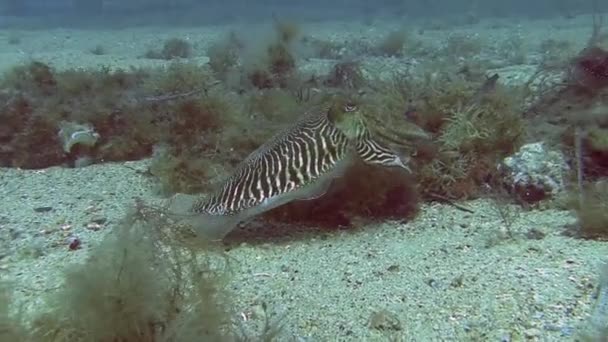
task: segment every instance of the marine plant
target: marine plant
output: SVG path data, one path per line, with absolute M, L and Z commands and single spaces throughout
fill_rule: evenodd
M 268 61 L 269 70 L 273 76 L 283 78 L 289 73 L 295 69 L 295 58 L 292 54 L 285 42 L 282 42 L 269 45 L 267 49 Z
M 581 91 L 588 92 L 591 96 L 598 91 L 608 86 L 608 51 L 598 47 L 592 46 L 584 49 L 578 54 L 572 62 L 567 79 L 567 83 Z
M 584 201 L 586 188 L 585 182 L 595 182 L 608 174 L 608 166 L 605 161 L 606 150 L 605 137 L 605 131 L 608 126 L 606 107 L 606 96 L 608 92 L 608 53 L 604 44 L 605 36 L 602 32 L 602 17 L 598 14 L 593 14 L 592 33 L 585 47 L 577 54 L 561 69 L 563 76 L 561 81 L 543 93 L 532 107 L 533 112 L 542 120 L 560 123 L 561 131 L 557 130 L 561 139 L 562 147 L 567 155 L 571 156 L 576 167 L 576 180 L 579 202 L 578 207 L 585 207 Z M 551 113 L 551 116 L 542 116 L 542 113 Z
M 522 35 L 514 33 L 510 35 L 501 42 L 500 43 L 498 49 L 505 60 L 505 61 L 511 65 L 525 64 L 527 55 L 524 40 Z
M 367 83 L 364 77 L 359 63 L 354 61 L 343 61 L 335 64 L 332 68 L 331 72 L 325 80 L 325 84 L 331 87 L 354 90 L 363 88 L 362 87 Z
M 302 42 L 305 46 L 310 47 L 313 51 L 313 56 L 323 59 L 333 59 L 337 60 L 341 58 L 346 50 L 346 43 L 334 41 L 324 40 L 309 36 L 302 37 Z
M 6 73 L 1 81 L 3 86 L 7 91 L 4 95 L 4 104 L 0 111 L 0 117 L 7 126 L 7 130 L 1 134 L 6 147 L 2 154 L 2 164 L 24 167 L 42 167 L 59 164 L 67 160 L 58 135 L 61 121 L 88 123 L 101 108 L 100 116 L 107 116 L 118 99 L 124 96 L 119 94 L 127 89 L 126 79 L 118 80 L 126 76 L 119 74 L 111 75 L 104 70 L 90 72 L 75 70 L 58 73 L 46 64 L 38 62 L 31 63 L 13 68 Z M 134 73 L 132 79 L 139 77 Z
M 277 17 L 273 15 L 274 29 L 278 36 L 279 41 L 285 44 L 291 44 L 301 35 L 301 30 L 299 26 L 296 22 Z
M 410 38 L 407 31 L 403 29 L 389 32 L 378 44 L 376 47 L 377 51 L 380 55 L 396 57 L 401 56 L 404 52 L 405 46 L 410 40 Z
M 173 100 L 181 98 L 190 98 L 194 95 L 207 93 L 217 82 L 208 68 L 192 62 L 181 62 L 177 61 L 171 63 L 165 67 L 148 71 L 148 76 L 143 84 L 143 88 L 146 92 L 147 97 L 153 101 L 162 102 L 161 100 Z
M 234 32 L 231 32 L 227 37 L 214 43 L 208 48 L 207 53 L 209 60 L 209 65 L 212 71 L 215 72 L 218 77 L 222 79 L 226 77 L 227 73 L 238 65 L 241 50 L 243 44 Z
M 158 189 L 161 194 L 168 196 L 177 193 L 184 193 L 188 194 L 204 192 L 210 190 L 207 180 L 210 178 L 208 174 L 212 164 L 209 159 L 208 155 L 195 148 L 188 149 L 181 152 L 175 151 L 166 145 L 160 145 L 155 148 L 149 168 L 150 174 L 156 177 L 158 182 Z
M 561 65 L 559 69 L 561 77 L 553 80 L 544 81 L 544 69 L 537 72 L 538 78 L 533 77 L 529 83 L 535 83 L 540 84 L 535 101 L 526 112 L 527 117 L 531 117 L 537 122 L 546 122 L 559 128 L 546 131 L 546 140 L 559 142 L 566 155 L 572 157 L 572 162 L 575 166 L 577 190 L 579 201 L 578 207 L 583 207 L 583 203 L 585 189 L 584 182 L 593 181 L 607 174 L 608 166 L 603 159 L 606 153 L 604 141 L 604 131 L 607 126 L 606 103 L 606 96 L 608 89 L 608 52 L 601 47 L 600 40 L 601 22 L 596 23 L 594 15 L 593 32 L 586 47 L 569 59 L 565 65 Z M 537 123 L 531 127 L 541 127 Z M 550 46 L 558 43 L 546 44 Z
M 199 243 L 195 244 L 189 243 L 185 236 L 177 236 L 175 228 L 158 209 L 147 207 L 140 203 L 96 246 L 83 264 L 66 268 L 65 281 L 70 286 L 63 286 L 49 296 L 44 310 L 33 319 L 31 327 L 33 341 L 198 341 L 202 340 L 224 341 L 230 339 L 232 326 L 229 296 L 225 288 L 225 280 L 229 270 L 227 260 L 218 249 L 211 245 Z
M 477 80 L 447 69 L 437 74 L 426 74 L 421 77 L 406 74 L 398 75 L 388 82 L 376 82 L 370 87 L 375 90 L 369 95 L 378 108 L 378 119 L 384 123 L 383 127 L 400 127 L 402 141 L 415 141 L 409 145 L 421 196 L 426 199 L 450 198 L 455 199 L 469 198 L 481 195 L 481 186 L 492 179 L 498 178 L 497 163 L 520 145 L 524 130 L 523 118 L 518 110 L 519 94 L 517 90 L 496 84 L 493 79 Z M 392 134 L 391 140 L 399 139 L 399 134 Z M 383 128 L 384 133 L 391 129 Z
M 259 89 L 278 87 L 285 87 L 290 76 L 295 69 L 295 58 L 287 45 L 281 41 L 277 41 L 267 46 L 262 60 L 254 69 L 249 71 L 248 76 L 253 86 Z
M 268 71 L 263 68 L 256 67 L 255 69 L 248 72 L 248 78 L 252 85 L 258 89 L 266 89 L 274 87 L 274 82 L 272 76 Z
M 93 246 L 84 262 L 66 266 L 63 280 L 65 284 L 43 295 L 41 303 L 27 317 L 11 305 L 10 287 L 4 282 L 0 288 L 0 337 L 2 341 L 45 342 L 89 341 L 110 342 L 120 341 L 129 342 L 262 341 L 273 341 L 287 338 L 281 319 L 271 315 L 266 304 L 262 306 L 264 316 L 259 319 L 260 329 L 246 329 L 236 315 L 232 294 L 227 285 L 231 275 L 233 265 L 225 254 L 222 246 L 198 239 L 186 229 L 168 218 L 165 209 L 147 205 L 137 199 L 120 223 L 114 226 L 98 245 Z
M 589 317 L 577 331 L 577 341 L 588 342 L 604 341 L 608 339 L 608 264 L 604 260 L 599 268 L 599 276 L 594 305 Z
M 490 99 L 477 104 L 472 104 L 466 107 L 458 103 L 449 113 L 446 123 L 436 140 L 439 145 L 439 158 L 430 164 L 430 189 L 436 188 L 432 192 L 460 198 L 477 196 L 482 185 L 499 177 L 496 167 L 503 158 L 516 150 L 520 145 L 524 130 L 523 120 L 513 103 L 503 102 L 510 100 L 509 95 L 496 93 L 491 95 Z M 432 185 L 437 179 L 441 181 Z
M 274 37 L 264 47 L 262 53 L 257 55 L 258 60 L 253 60 L 245 61 L 246 66 L 244 70 L 246 77 L 255 88 L 262 89 L 278 87 L 285 88 L 296 70 L 296 58 L 293 51 L 295 40 L 299 35 L 299 29 L 295 24 L 275 18 L 274 27 Z
M 542 64 L 544 68 L 559 68 L 568 63 L 575 55 L 572 42 L 566 40 L 546 39 L 540 42 L 539 51 L 542 56 Z
M 597 99 L 600 98 L 608 85 L 608 54 L 604 42 L 606 35 L 602 33 L 603 20 L 601 14 L 593 14 L 592 31 L 586 46 L 580 51 L 572 54 L 565 64 L 559 63 L 557 68 L 563 76 L 560 82 L 554 82 L 549 86 L 545 86 L 542 92 L 530 111 L 536 112 L 547 111 L 566 118 L 570 123 L 576 120 L 576 113 Z M 562 53 L 567 46 L 563 43 L 548 41 L 540 46 L 551 50 L 552 47 Z M 555 66 L 544 64 L 543 67 L 551 70 Z M 541 69 L 536 75 L 543 74 Z M 536 81 L 534 76 L 530 82 Z
M 604 180 L 594 182 L 584 185 L 581 189 L 573 192 L 566 206 L 575 212 L 577 219 L 577 223 L 570 232 L 575 235 L 583 238 L 604 240 L 608 239 L 608 183 Z
M 11 294 L 12 288 L 9 283 L 3 282 L 0 285 L 0 341 L 17 341 L 15 342 L 27 341 L 28 336 L 27 327 L 20 312 L 13 307 Z
M 155 144 L 165 142 L 177 145 L 191 143 L 204 132 L 216 131 L 222 124 L 222 120 L 230 116 L 232 111 L 224 100 L 223 92 L 212 89 L 217 83 L 206 67 L 188 63 L 173 63 L 165 68 L 150 69 L 112 70 L 105 68 L 98 70 L 73 69 L 57 71 L 44 63 L 34 62 L 11 69 L 0 81 L 7 91 L 1 95 L 4 104 L 0 109 L 0 118 L 4 124 L 0 129 L 0 139 L 3 143 L 0 158 L 0 164 L 31 168 L 43 167 L 69 162 L 79 157 L 77 153 L 66 153 L 59 135 L 63 122 L 74 122 L 91 127 L 98 136 L 95 145 L 87 147 L 87 155 L 94 160 L 114 161 L 135 159 L 150 155 Z M 205 134 L 205 143 L 213 145 L 210 139 L 213 135 Z
M 300 201 L 291 203 L 265 214 L 264 218 L 272 222 L 306 224 L 319 227 L 330 227 L 334 228 L 352 226 L 355 222 L 390 219 L 403 221 L 411 219 L 418 213 L 421 198 L 416 187 L 415 178 L 402 170 L 377 168 L 357 162 L 344 176 L 336 180 L 327 193 L 314 201 Z
M 169 60 L 179 58 L 188 58 L 192 56 L 192 48 L 191 44 L 187 41 L 183 39 L 179 38 L 170 38 L 164 42 L 162 49 L 156 50 L 151 49 L 144 54 L 144 57 L 152 59 L 160 59 Z
M 16 66 L 5 75 L 3 85 L 10 85 L 16 90 L 24 92 L 33 93 L 48 94 L 54 91 L 57 83 L 54 73 L 51 67 L 44 63 L 36 61 L 33 61 L 24 65 Z
M 250 115 L 254 115 L 271 125 L 281 122 L 286 122 L 295 118 L 302 110 L 301 106 L 297 98 L 292 93 L 282 89 L 266 89 L 264 90 L 256 90 L 252 91 L 248 94 L 247 105 L 248 111 Z
M 602 123 L 608 116 L 603 117 L 605 118 L 596 121 L 596 124 L 588 125 L 584 128 L 573 129 L 573 138 L 575 142 L 569 144 L 574 146 L 578 175 L 581 181 L 586 180 L 592 181 L 608 176 L 608 129 L 605 123 Z

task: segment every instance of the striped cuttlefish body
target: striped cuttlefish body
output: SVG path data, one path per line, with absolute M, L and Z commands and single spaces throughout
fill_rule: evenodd
M 198 236 L 214 240 L 221 239 L 240 223 L 260 214 L 292 201 L 318 198 L 326 192 L 333 179 L 342 176 L 355 157 L 360 158 L 365 163 L 390 167 L 397 166 L 409 170 L 400 157 L 390 149 L 373 140 L 367 128 L 362 114 L 356 106 L 348 103 L 335 103 L 330 107 L 326 107 L 319 111 L 305 114 L 303 118 L 290 127 L 276 135 L 248 156 L 214 194 L 206 198 L 196 199 L 180 210 L 179 214 L 194 230 Z

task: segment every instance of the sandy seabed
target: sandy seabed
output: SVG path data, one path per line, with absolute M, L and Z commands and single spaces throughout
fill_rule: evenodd
M 448 205 L 426 204 L 412 222 L 378 222 L 359 229 L 324 233 L 319 237 L 239 244 L 228 251 L 238 268 L 230 284 L 239 312 L 248 313 L 263 301 L 275 312 L 284 314 L 285 332 L 314 341 L 382 341 L 391 339 L 409 341 L 530 340 L 547 341 L 572 340 L 576 329 L 590 312 L 600 263 L 608 257 L 608 243 L 570 238 L 563 235 L 564 227 L 576 221 L 570 212 L 555 210 L 524 210 L 517 206 L 510 207 L 511 217 L 510 228 L 517 238 L 495 241 L 508 228 L 492 200 L 477 200 L 461 204 L 474 211 L 469 213 Z M 88 252 L 122 217 L 135 198 L 157 200 L 154 181 L 135 170 L 146 170 L 149 161 L 145 161 L 99 165 L 76 169 L 56 167 L 43 170 L 0 169 L 0 246 L 3 250 L 0 262 L 0 276 L 14 284 L 17 299 L 31 309 L 41 305 L 41 295 L 60 286 L 64 267 L 84 260 Z M 205 48 L 233 27 L 169 28 L 146 27 L 120 30 L 81 30 L 69 29 L 0 31 L 0 72 L 30 60 L 41 60 L 56 68 L 154 66 L 167 62 L 138 58 L 165 38 L 182 37 L 193 43 L 197 62 L 206 63 Z M 526 44 L 533 47 L 546 38 L 571 40 L 576 44 L 586 41 L 590 31 L 590 20 L 523 22 L 492 26 L 486 23 L 460 30 L 481 35 L 490 43 L 514 32 L 524 33 Z M 374 27 L 353 23 L 328 23 L 303 26 L 317 37 L 333 40 L 347 40 L 356 37 L 370 39 L 381 36 L 395 26 L 389 23 Z M 364 62 L 368 73 L 390 72 L 400 61 L 393 59 L 369 59 Z M 66 230 L 83 241 L 83 249 L 70 252 L 65 243 Z M 433 31 L 423 37 L 430 41 L 446 36 L 449 32 Z M 97 45 L 103 46 L 108 53 L 96 56 L 89 51 Z M 370 320 L 385 319 L 384 330 L 370 326 Z M 101 229 L 87 229 L 95 222 L 102 222 Z M 323 68 L 323 62 L 318 65 L 303 65 L 302 68 Z M 19 37 L 19 44 L 9 43 L 11 37 Z M 541 232 L 538 239 L 530 237 L 530 232 Z

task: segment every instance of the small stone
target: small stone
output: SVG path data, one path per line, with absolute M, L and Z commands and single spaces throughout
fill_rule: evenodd
M 398 264 L 393 264 L 391 265 L 386 269 L 391 272 L 395 272 L 399 271 L 400 267 Z
M 49 212 L 53 210 L 53 207 L 49 206 L 42 206 L 40 207 L 36 207 L 35 206 L 34 211 L 40 213 Z
M 81 248 L 81 241 L 79 238 L 75 237 L 72 237 L 68 239 L 68 244 L 69 250 L 73 250 L 71 251 L 77 250 Z
M 91 222 L 86 225 L 86 228 L 93 231 L 98 231 L 103 227 L 102 225 L 97 223 Z
M 554 196 L 558 193 L 563 192 L 566 188 L 565 179 L 567 179 L 569 168 L 564 156 L 559 150 L 552 150 L 541 142 L 523 145 L 518 152 L 504 159 L 499 168 L 503 173 L 505 177 L 505 181 L 510 187 L 512 192 L 521 200 L 528 203 L 535 203 L 547 197 Z
M 432 278 L 429 278 L 425 280 L 425 283 L 432 288 L 436 289 L 437 287 L 438 289 L 439 285 L 438 281 Z

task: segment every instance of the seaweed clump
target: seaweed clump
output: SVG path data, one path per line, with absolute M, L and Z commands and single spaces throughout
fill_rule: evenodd
M 588 92 L 592 95 L 598 91 L 608 86 L 608 51 L 596 46 L 591 46 L 582 50 L 577 57 L 573 60 L 568 78 L 568 82 L 573 86 L 577 87 L 581 90 Z
M 595 299 L 595 304 L 591 313 L 588 319 L 577 331 L 577 341 L 589 342 L 604 341 L 608 340 L 608 263 L 604 261 L 600 266 L 599 275 L 599 279 Z
M 608 150 L 606 130 L 608 126 L 607 114 L 608 76 L 608 51 L 602 46 L 601 21 L 597 22 L 594 15 L 593 33 L 586 47 L 569 60 L 567 64 L 561 68 L 559 81 L 555 80 L 545 80 L 547 71 L 552 70 L 540 70 L 528 83 L 536 82 L 540 84 L 540 88 L 536 92 L 538 96 L 525 114 L 536 121 L 532 128 L 550 125 L 556 128 L 543 132 L 548 138 L 561 143 L 565 154 L 574 157 L 573 164 L 577 165 L 579 193 L 584 181 L 593 181 L 608 174 L 608 165 L 605 160 Z
M 493 186 L 500 177 L 499 172 L 496 167 L 502 159 L 515 151 L 521 144 L 524 131 L 523 121 L 511 96 L 506 92 L 497 92 L 478 102 L 467 104 L 457 103 L 448 110 L 445 122 L 436 140 L 439 145 L 439 156 L 423 169 L 423 186 L 427 186 L 428 192 L 455 198 L 468 198 L 480 195 L 480 187 L 486 184 Z
M 338 62 L 334 65 L 331 72 L 325 80 L 325 84 L 331 87 L 354 90 L 362 88 L 365 85 L 366 81 L 364 77 L 359 63 L 352 61 Z
M 381 55 L 393 57 L 398 57 L 403 55 L 406 44 L 410 39 L 410 38 L 406 30 L 396 30 L 387 34 L 380 42 L 376 48 Z
M 227 286 L 231 273 L 231 265 L 221 246 L 196 238 L 190 231 L 171 220 L 163 209 L 148 206 L 137 200 L 133 209 L 94 247 L 84 262 L 66 268 L 64 280 L 65 284 L 44 297 L 43 306 L 26 321 L 18 314 L 10 314 L 10 297 L 6 286 L 0 288 L 0 337 L 2 341 L 75 342 L 86 341 L 113 342 L 117 341 L 142 342 L 248 341 L 254 340 L 272 341 L 284 334 L 281 320 L 267 313 L 267 305 L 262 305 L 263 313 L 261 320 L 247 327 L 237 320 L 230 291 Z
M 48 309 L 33 320 L 31 329 L 34 341 L 197 341 L 203 340 L 218 341 L 229 340 L 232 333 L 229 297 L 224 285 L 229 270 L 226 258 L 211 245 L 201 243 L 196 245 L 188 244 L 165 229 L 174 227 L 158 210 L 138 205 L 101 243 L 92 250 L 90 256 L 83 264 L 70 267 L 66 271 L 65 282 L 70 285 L 60 288 L 48 298 Z
M 296 69 L 296 59 L 293 53 L 293 46 L 299 34 L 299 29 L 295 24 L 277 19 L 275 17 L 274 30 L 275 38 L 266 46 L 263 53 L 258 61 L 254 61 L 246 71 L 247 77 L 251 84 L 257 89 L 280 88 L 286 88 Z
M 183 39 L 179 38 L 172 38 L 165 41 L 161 50 L 150 50 L 145 53 L 144 57 L 151 59 L 160 59 L 169 60 L 179 58 L 190 58 L 192 55 L 192 45 L 187 41 Z
M 58 81 L 53 71 L 48 65 L 38 62 L 32 62 L 26 65 L 16 67 L 6 74 L 1 84 L 7 90 L 0 95 L 3 104 L 0 108 L 0 121 L 4 124 L 0 125 L 0 141 L 3 145 L 0 149 L 0 159 L 3 165 L 21 167 L 43 167 L 57 163 L 63 160 L 63 153 L 59 147 L 61 143 L 57 133 L 58 113 L 54 110 L 42 115 L 37 114 L 38 102 L 32 99 L 47 99 L 52 97 L 59 91 Z M 58 148 L 40 148 L 54 145 Z
M 589 127 L 581 133 L 582 137 L 581 152 L 584 156 L 581 160 L 581 172 L 583 172 L 584 179 L 591 180 L 608 176 L 608 127 L 607 123 L 601 121 L 608 119 L 608 115 L 603 118 L 604 119 L 598 120 L 597 124 Z
M 212 165 L 210 161 L 206 158 L 205 154 L 196 153 L 196 150 L 190 150 L 177 152 L 166 145 L 160 145 L 155 150 L 149 169 L 150 173 L 156 177 L 159 183 L 158 190 L 162 195 L 168 196 L 177 193 L 182 193 L 191 194 L 204 192 L 210 190 L 208 179 L 210 178 L 208 172 Z
M 226 78 L 229 71 L 234 69 L 238 64 L 240 50 L 244 47 L 234 32 L 232 32 L 223 40 L 216 42 L 209 47 L 207 54 L 209 58 L 209 64 L 211 69 L 221 78 Z
M 319 227 L 332 227 L 332 228 L 353 226 L 356 222 L 388 219 L 404 221 L 411 219 L 418 213 L 420 199 L 413 178 L 404 174 L 403 170 L 385 169 L 362 164 L 356 162 L 343 177 L 335 181 L 327 193 L 315 201 L 296 201 L 275 209 L 263 216 L 273 222 L 308 224 Z
M 608 182 L 604 181 L 596 181 L 598 182 L 588 184 L 577 192 L 573 193 L 566 206 L 575 212 L 577 219 L 576 225 L 569 232 L 576 236 L 588 239 L 608 240 Z
M 27 328 L 26 324 L 23 321 L 23 317 L 18 313 L 11 313 L 12 303 L 10 292 L 12 288 L 6 283 L 2 282 L 0 285 L 0 341 L 18 341 L 16 342 L 26 341 L 28 337 Z
M 483 187 L 500 178 L 499 172 L 496 167 L 500 161 L 520 146 L 524 131 L 524 121 L 517 105 L 520 101 L 517 91 L 495 83 L 495 78 L 482 79 L 468 78 L 445 69 L 442 73 L 416 78 L 409 75 L 397 75 L 392 81 L 374 85 L 375 90 L 372 96 L 379 113 L 378 118 L 388 127 L 402 127 L 402 131 L 407 132 L 416 143 L 411 146 L 412 159 L 417 166 L 415 172 L 419 184 L 418 189 L 424 199 L 464 199 L 473 198 L 484 194 Z M 394 141 L 396 137 L 387 137 Z
M 43 63 L 33 62 L 10 70 L 0 82 L 6 91 L 1 94 L 0 119 L 4 124 L 0 127 L 0 165 L 28 168 L 37 168 L 73 163 L 84 156 L 94 161 L 118 161 L 139 159 L 151 155 L 154 144 L 167 143 L 179 150 L 192 145 L 215 146 L 213 132 L 219 129 L 232 111 L 225 101 L 223 92 L 213 92 L 215 81 L 205 67 L 189 63 L 171 63 L 167 68 L 149 69 L 113 70 L 106 68 L 98 70 L 73 69 L 58 71 Z M 89 138 L 85 141 L 81 139 L 66 139 L 66 125 L 86 127 L 75 132 L 86 132 Z M 70 148 L 75 140 L 81 142 L 74 148 Z

